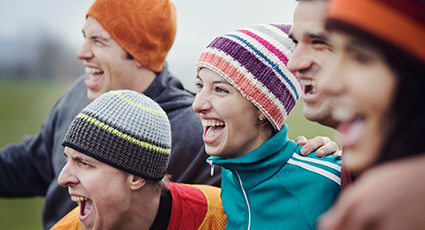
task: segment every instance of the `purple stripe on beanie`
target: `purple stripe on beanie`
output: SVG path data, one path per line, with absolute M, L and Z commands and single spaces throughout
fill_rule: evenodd
M 259 60 L 258 57 L 249 51 L 243 46 L 242 46 L 230 39 L 223 37 L 218 37 L 212 43 L 207 46 L 209 47 L 221 50 L 229 55 L 236 61 L 242 65 L 248 71 L 272 93 L 274 94 L 277 99 L 281 102 L 287 111 L 290 111 L 294 106 L 296 101 L 291 93 L 288 88 L 284 87 L 279 87 L 281 79 L 276 75 L 272 68 L 263 63 L 263 61 Z
M 291 26 L 292 25 L 286 24 L 270 24 L 270 25 L 275 27 L 279 29 L 284 32 L 284 33 L 289 34 L 289 33 Z

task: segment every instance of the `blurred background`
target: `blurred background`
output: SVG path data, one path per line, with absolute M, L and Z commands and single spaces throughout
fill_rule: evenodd
M 83 41 L 82 28 L 85 21 L 85 14 L 94 0 L 16 0 L 12 1 L 0 0 L 0 148 L 9 143 L 21 142 L 23 134 L 34 135 L 57 99 L 75 79 L 83 73 L 84 69 L 82 62 L 76 58 L 76 53 Z M 195 92 L 195 77 L 194 66 L 204 48 L 216 36 L 257 23 L 292 23 L 293 12 L 296 6 L 295 0 L 208 0 L 173 0 L 177 12 L 178 24 L 177 37 L 167 59 L 170 71 L 182 81 L 186 88 Z M 36 197 L 33 198 L 0 198 L 0 229 L 36 229 L 42 229 L 41 216 L 44 198 Z M 333 137 L 334 133 L 332 130 L 306 120 L 302 114 L 302 99 L 286 121 L 290 127 L 289 136 L 293 139 L 300 135 L 310 138 L 320 135 Z

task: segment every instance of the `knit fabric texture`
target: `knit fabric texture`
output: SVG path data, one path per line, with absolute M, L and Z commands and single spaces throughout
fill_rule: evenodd
M 120 90 L 118 91 L 113 91 L 103 94 L 82 110 L 72 122 L 63 141 L 63 145 L 87 155 L 116 168 L 151 181 L 158 181 L 162 179 L 165 173 L 171 149 L 171 130 L 169 121 L 167 116 L 160 106 L 151 99 L 144 95 L 130 90 Z
M 96 19 L 118 44 L 144 66 L 152 71 L 157 72 L 161 71 L 167 55 L 174 41 L 176 34 L 176 12 L 173 4 L 167 0 L 127 0 L 123 1 L 109 0 L 96 0 L 88 11 L 86 17 L 90 16 Z
M 334 0 L 330 2 L 329 18 L 326 21 L 326 28 L 330 30 L 338 30 L 361 37 L 379 48 L 386 53 L 406 62 L 411 63 L 425 72 L 425 48 L 422 44 L 425 40 L 425 2 L 420 0 L 358 0 L 354 1 L 350 0 Z
M 196 65 L 197 74 L 203 68 L 207 68 L 217 73 L 225 79 L 238 90 L 244 97 L 255 105 L 267 118 L 276 130 L 280 130 L 289 113 L 294 107 L 302 92 L 300 83 L 295 74 L 289 71 L 286 66 L 288 60 L 291 56 L 295 47 L 292 41 L 287 35 L 291 26 L 287 24 L 257 24 L 250 27 L 241 29 L 215 38 L 205 49 Z

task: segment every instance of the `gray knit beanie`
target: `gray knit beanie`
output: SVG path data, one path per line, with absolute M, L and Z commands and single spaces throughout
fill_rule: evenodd
M 162 179 L 166 170 L 171 149 L 171 130 L 169 121 L 167 115 L 158 104 L 151 99 L 144 95 L 130 90 L 121 90 L 117 91 L 111 91 L 102 95 L 91 103 L 78 114 L 71 124 L 68 130 L 62 145 L 73 149 L 114 167 L 124 171 L 141 177 L 151 181 L 158 181 Z

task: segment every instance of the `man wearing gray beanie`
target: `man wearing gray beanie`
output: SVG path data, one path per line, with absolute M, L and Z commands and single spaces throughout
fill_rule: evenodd
M 226 217 L 222 208 L 219 188 L 206 185 L 188 185 L 170 182 L 165 175 L 171 148 L 171 129 L 167 115 L 157 103 L 144 95 L 131 90 L 118 90 L 103 94 L 81 111 L 74 119 L 70 125 L 62 144 L 65 148 L 64 155 L 67 161 L 58 178 L 58 182 L 62 187 L 67 187 L 72 200 L 77 202 L 79 206 L 57 223 L 52 229 L 196 229 L 201 228 L 224 229 L 226 222 Z

